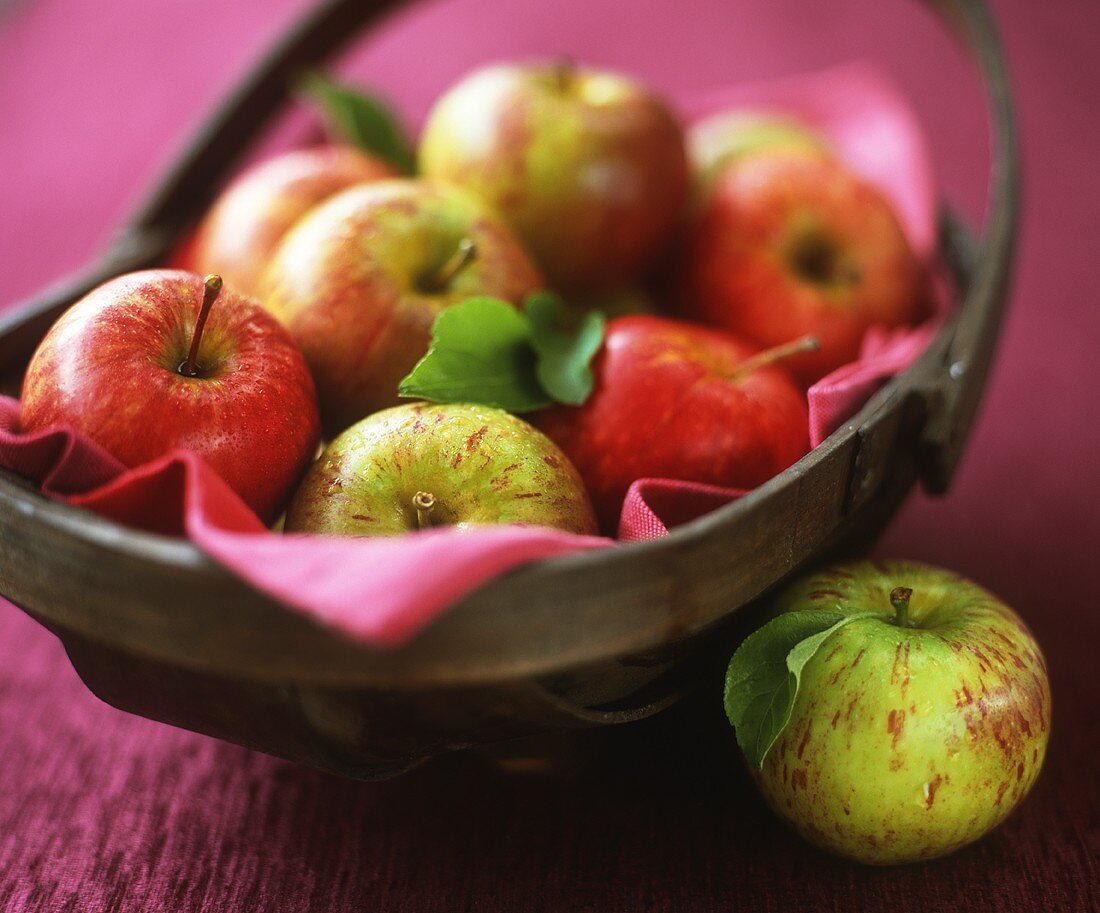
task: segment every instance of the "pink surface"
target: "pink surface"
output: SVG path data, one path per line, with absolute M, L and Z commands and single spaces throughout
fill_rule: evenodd
M 69 430 L 22 435 L 18 428 L 18 403 L 0 398 L 0 463 L 43 485 L 43 490 L 131 526 L 172 535 L 185 535 L 216 561 L 284 604 L 367 644 L 382 647 L 403 643 L 467 593 L 518 564 L 578 550 L 610 546 L 612 541 L 543 529 L 495 528 L 464 532 L 445 530 L 391 540 L 272 535 L 200 457 L 181 451 L 125 472 L 112 456 Z M 824 135 L 842 159 L 878 186 L 902 214 L 912 244 L 930 263 L 936 216 L 929 158 L 913 113 L 886 77 L 869 64 L 857 64 L 737 90 L 726 89 L 686 100 L 682 105 L 693 117 L 739 109 L 768 110 L 804 118 Z M 808 390 L 809 438 L 813 447 L 856 412 L 887 378 L 911 364 L 934 334 L 937 319 L 919 328 L 868 332 L 859 360 L 834 372 Z M 627 542 L 667 535 L 668 529 L 737 498 L 741 492 L 656 479 L 631 487 L 618 526 L 618 538 Z M 652 504 L 645 497 L 650 490 L 660 495 Z M 56 478 L 65 484 L 55 489 L 49 482 Z
M 955 910 L 1087 909 L 1096 899 L 1095 758 L 1100 746 L 1094 701 L 1100 624 L 1088 596 L 1100 527 L 1096 498 L 1100 421 L 1090 377 L 1100 342 L 1100 278 L 1093 267 L 1097 68 L 1094 44 L 1100 13 L 1094 4 L 996 0 L 1016 78 L 1027 172 L 1016 293 L 983 413 L 948 499 L 913 498 L 879 546 L 880 553 L 939 561 L 992 587 L 1023 612 L 1051 660 L 1057 720 L 1048 766 L 1032 800 L 993 838 L 941 864 L 871 874 L 828 861 L 773 825 L 743 780 L 731 796 L 725 770 L 711 773 L 682 748 L 670 762 L 651 761 L 657 742 L 634 755 L 631 768 L 589 788 L 531 786 L 448 770 L 446 777 L 373 785 L 344 784 L 269 758 L 119 713 L 99 703 L 81 686 L 56 640 L 15 608 L 0 606 L 0 910 L 35 911 L 447 910 L 638 909 L 798 909 L 800 893 L 820 886 L 826 907 Z M 16 1 L 0 13 L 0 265 L 10 303 L 80 264 L 98 247 L 177 144 L 181 133 L 307 0 Z M 397 22 L 348 68 L 381 83 L 416 119 L 443 86 L 481 59 L 565 49 L 593 62 L 642 70 L 656 85 L 679 94 L 867 57 L 886 65 L 931 135 L 935 169 L 949 197 L 970 214 L 982 211 L 987 147 L 984 116 L 970 71 L 936 24 L 914 3 L 699 0 L 685 16 L 683 4 L 639 0 L 624 17 L 618 0 L 548 3 L 537 0 L 447 0 Z M 702 774 L 706 795 L 687 786 Z

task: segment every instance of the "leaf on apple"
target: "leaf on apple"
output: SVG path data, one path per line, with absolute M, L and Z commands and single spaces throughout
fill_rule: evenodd
M 558 296 L 548 293 L 536 293 L 528 296 L 524 304 L 524 310 L 532 325 L 531 342 L 538 357 L 536 372 L 543 389 L 557 402 L 572 405 L 582 405 L 592 392 L 594 381 L 590 363 L 602 345 L 606 322 L 604 315 L 598 311 L 590 311 L 581 318 L 579 326 L 573 329 L 569 328 L 567 319 L 568 309 Z
M 838 629 L 858 619 L 881 616 L 875 613 L 860 613 L 846 616 L 839 612 L 805 610 L 781 614 L 750 635 L 735 652 L 727 669 L 724 693 L 725 714 L 735 729 L 738 743 L 750 765 L 759 770 L 768 753 L 789 721 L 797 696 L 803 669 L 825 641 Z
M 439 402 L 469 402 L 495 406 L 513 413 L 529 412 L 560 402 L 578 406 L 590 396 L 594 383 L 590 363 L 603 342 L 605 321 L 601 313 L 586 314 L 574 328 L 569 325 L 567 306 L 555 295 L 544 293 L 529 296 L 521 313 L 505 301 L 487 297 L 472 298 L 443 310 L 433 323 L 430 349 L 399 386 L 399 395 Z
M 398 389 L 401 396 L 420 398 L 436 402 L 474 402 L 497 407 L 513 413 L 530 411 L 549 405 L 551 401 L 537 379 L 535 354 L 531 344 L 531 327 L 528 318 L 506 302 L 487 297 L 469 299 L 442 311 L 433 323 L 431 344 L 428 352 L 402 381 Z
M 340 83 L 322 74 L 309 72 L 302 82 L 302 92 L 320 108 L 327 130 L 332 135 L 347 141 L 366 151 L 390 162 L 406 175 L 415 172 L 415 157 L 410 140 L 389 105 L 380 99 L 352 86 Z

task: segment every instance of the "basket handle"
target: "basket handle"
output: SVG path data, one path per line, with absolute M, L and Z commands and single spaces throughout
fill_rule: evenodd
M 365 26 L 409 0 L 325 0 L 313 7 L 259 63 L 205 122 L 168 173 L 103 256 L 89 268 L 0 317 L 0 373 L 6 373 L 30 356 L 42 335 L 65 307 L 111 276 L 155 264 L 164 258 L 179 235 L 207 209 L 212 197 L 272 117 L 289 100 L 300 73 L 334 55 Z M 1018 153 L 1005 62 L 989 13 L 982 0 L 924 0 L 969 47 L 983 74 L 995 134 L 989 221 L 977 251 L 972 278 L 948 351 L 946 367 L 932 389 L 922 391 L 929 406 L 919 446 L 921 471 L 926 488 L 937 493 L 946 489 L 957 464 L 990 366 L 1002 317 L 1017 220 Z
M 972 258 L 971 280 L 964 291 L 964 302 L 946 353 L 946 370 L 940 373 L 935 389 L 926 391 L 929 413 L 920 437 L 919 464 L 924 487 L 932 493 L 942 493 L 950 484 L 978 408 L 982 392 L 990 368 L 1004 314 L 1019 214 L 1019 154 L 1008 74 L 1003 53 L 989 10 L 981 0 L 924 0 L 939 13 L 955 34 L 968 46 L 983 76 L 992 132 L 992 166 L 989 181 L 989 209 L 987 222 Z M 955 240 L 969 244 L 960 234 Z

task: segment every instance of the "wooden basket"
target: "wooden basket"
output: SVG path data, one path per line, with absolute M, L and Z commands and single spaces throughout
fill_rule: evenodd
M 542 561 L 508 573 L 470 595 L 404 648 L 378 653 L 311 622 L 233 577 L 188 542 L 132 530 L 43 497 L 22 479 L 0 470 L 0 592 L 59 635 L 81 679 L 102 699 L 122 709 L 356 778 L 389 776 L 433 754 L 481 743 L 638 719 L 667 706 L 693 678 L 701 651 L 732 648 L 728 628 L 737 611 L 807 563 L 867 548 L 919 478 L 931 493 L 946 490 L 974 416 L 995 347 L 1008 279 L 1017 212 L 1017 156 L 1004 62 L 987 12 L 979 0 L 930 0 L 950 28 L 971 49 L 984 76 L 992 113 L 995 147 L 988 228 L 978 241 L 951 216 L 944 219 L 940 246 L 960 289 L 961 305 L 916 364 L 887 384 L 856 416 L 795 465 L 739 501 L 675 530 L 664 539 Z M 36 344 L 60 312 L 112 275 L 160 263 L 204 210 L 258 133 L 288 100 L 295 74 L 322 61 L 399 0 L 329 0 L 315 8 L 220 107 L 106 255 L 80 276 L 46 292 L 0 320 L 0 373 L 15 387 Z

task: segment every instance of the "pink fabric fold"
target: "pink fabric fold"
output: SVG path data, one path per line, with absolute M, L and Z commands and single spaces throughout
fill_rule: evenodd
M 384 649 L 405 642 L 461 598 L 502 573 L 521 564 L 576 551 L 615 546 L 614 539 L 578 536 L 548 529 L 497 527 L 462 533 L 443 529 L 386 540 L 272 534 L 198 455 L 178 451 L 130 471 L 94 443 L 65 429 L 23 435 L 19 427 L 19 403 L 0 397 L 0 464 L 39 484 L 46 495 L 94 511 L 126 525 L 166 535 L 185 536 L 232 573 L 286 605 L 365 644 Z M 815 75 L 766 85 L 718 90 L 687 102 L 682 109 L 693 118 L 733 107 L 793 114 L 820 130 L 855 171 L 877 184 L 893 202 L 915 248 L 931 262 L 935 241 L 935 193 L 928 157 L 914 116 L 893 86 L 873 67 L 854 64 Z M 859 360 L 832 373 L 808 390 L 810 437 L 814 446 L 851 417 L 886 380 L 912 363 L 935 333 L 948 299 L 941 283 L 937 285 L 938 316 L 918 328 L 866 334 Z M 634 483 L 625 499 L 617 538 L 624 543 L 656 538 L 743 495 L 741 491 L 666 479 L 642 479 Z

